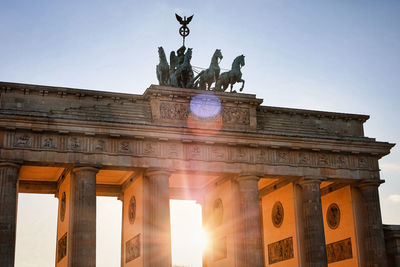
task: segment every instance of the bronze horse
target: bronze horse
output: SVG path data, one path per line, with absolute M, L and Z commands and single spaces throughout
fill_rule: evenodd
M 211 62 L 209 68 L 200 72 L 195 78 L 194 80 L 198 80 L 195 83 L 195 87 L 199 86 L 200 89 L 205 90 L 210 90 L 212 83 L 216 82 L 218 80 L 220 73 L 219 61 L 223 58 L 222 54 L 220 49 L 216 49 L 211 60 Z
M 159 85 L 166 85 L 168 84 L 169 76 L 169 67 L 164 50 L 162 47 L 158 47 L 158 50 L 160 62 L 156 67 L 156 71 L 158 82 L 159 80 Z
M 237 92 L 234 90 L 232 91 L 233 87 L 233 85 L 237 82 L 242 82 L 242 87 L 241 85 L 240 91 L 242 91 L 244 87 L 245 82 L 242 78 L 241 80 L 242 75 L 241 71 L 241 67 L 245 65 L 244 55 L 239 55 L 241 56 L 236 57 L 232 64 L 232 68 L 230 71 L 222 73 L 216 83 L 215 90 L 218 91 L 225 91 L 228 87 L 230 84 L 230 92 Z

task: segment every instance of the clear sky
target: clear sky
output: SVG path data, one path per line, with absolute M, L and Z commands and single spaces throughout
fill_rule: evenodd
M 224 68 L 230 68 L 233 58 L 243 53 L 246 57 L 246 66 L 242 68 L 243 77 L 246 81 L 244 92 L 256 94 L 258 98 L 264 98 L 264 105 L 366 114 L 372 116 L 365 125 L 365 134 L 378 140 L 400 143 L 399 105 L 400 93 L 400 1 L 339 0 L 289 1 L 282 0 L 246 1 L 129 1 L 125 0 L 105 1 L 59 1 L 55 0 L 17 1 L 1 0 L 0 33 L 0 80 L 4 81 L 61 86 L 141 94 L 151 84 L 156 82 L 155 67 L 158 62 L 157 46 L 163 46 L 166 52 L 178 49 L 182 42 L 177 31 L 179 26 L 174 16 L 175 12 L 187 16 L 196 14 L 190 25 L 191 33 L 187 40 L 187 46 L 193 48 L 192 65 L 208 68 L 211 56 L 216 48 L 220 48 L 224 57 L 220 65 Z M 387 180 L 380 188 L 383 223 L 400 223 L 400 147 L 396 146 L 391 153 L 380 161 L 382 179 Z M 33 206 L 44 199 L 26 201 Z M 43 219 L 38 216 L 33 224 L 39 223 Z M 47 205 L 50 211 L 55 199 Z M 31 266 L 22 264 L 17 267 Z

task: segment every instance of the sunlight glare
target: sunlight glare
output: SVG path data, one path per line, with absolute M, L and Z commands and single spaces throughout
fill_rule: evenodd
M 203 253 L 207 249 L 208 241 L 208 237 L 206 232 L 202 227 L 201 231 L 198 231 L 194 237 L 195 246 Z

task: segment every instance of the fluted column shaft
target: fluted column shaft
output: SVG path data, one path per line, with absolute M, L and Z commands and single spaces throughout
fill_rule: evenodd
M 171 267 L 171 238 L 169 192 L 169 178 L 171 174 L 169 171 L 154 169 L 150 169 L 145 172 L 145 177 L 147 185 L 147 193 L 145 207 L 146 218 L 145 219 L 145 228 L 147 232 L 144 242 L 145 252 L 145 262 L 144 266 L 149 267 Z
M 5 267 L 14 267 L 15 252 L 16 230 L 17 208 L 18 189 L 17 187 L 19 170 L 20 166 L 12 163 L 0 163 L 0 266 Z
M 73 168 L 71 179 L 71 216 L 70 221 L 71 225 L 70 231 L 71 235 L 70 256 L 71 267 L 96 267 L 96 176 L 98 169 L 90 167 Z
M 305 266 L 312 267 L 318 267 L 327 266 L 327 262 L 326 245 L 325 240 L 323 218 L 321 202 L 320 187 L 321 180 L 317 179 L 304 179 L 299 182 L 302 188 L 302 201 L 304 233 L 304 238 L 303 243 L 305 258 Z
M 260 267 L 264 266 L 262 244 L 261 214 L 259 201 L 258 184 L 259 177 L 254 175 L 241 175 L 237 178 L 240 206 L 240 218 L 238 218 L 239 225 L 238 228 L 239 229 L 238 238 L 241 250 L 236 252 L 239 253 L 239 266 L 248 267 Z
M 358 185 L 362 196 L 365 214 L 365 240 L 364 244 L 366 260 L 366 266 L 369 267 L 387 267 L 387 262 L 385 244 L 382 223 L 378 188 L 381 182 L 379 181 L 368 181 L 362 183 Z

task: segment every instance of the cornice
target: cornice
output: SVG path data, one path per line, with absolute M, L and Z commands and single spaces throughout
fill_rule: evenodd
M 286 114 L 290 116 L 301 115 L 307 118 L 307 117 L 326 118 L 331 120 L 335 120 L 339 119 L 347 121 L 351 120 L 355 120 L 364 123 L 370 118 L 369 115 L 355 114 L 347 113 L 343 113 L 323 111 L 311 110 L 303 109 L 285 108 L 281 107 L 265 106 L 260 106 L 258 109 L 258 114 L 262 116 L 263 113 Z

